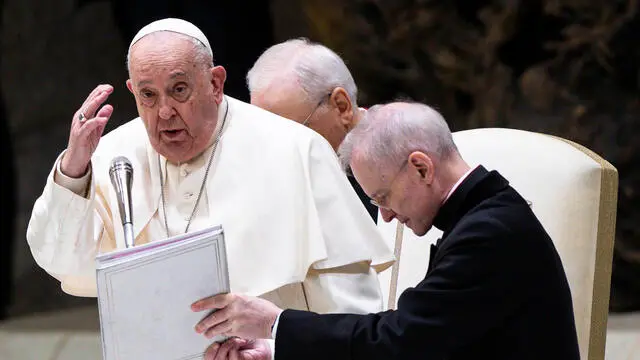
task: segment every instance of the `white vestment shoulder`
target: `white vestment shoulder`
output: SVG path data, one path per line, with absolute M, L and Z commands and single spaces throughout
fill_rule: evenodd
M 326 140 L 312 130 L 254 106 L 226 96 L 229 108 L 227 120 L 213 160 L 206 187 L 210 225 L 221 224 L 225 232 L 231 288 L 235 292 L 258 296 L 290 284 L 303 281 L 310 269 L 324 270 L 360 262 L 368 262 L 379 272 L 393 263 L 393 254 L 350 185 L 333 150 Z M 61 281 L 64 292 L 80 296 L 95 296 L 95 254 L 125 247 L 115 193 L 110 182 L 108 171 L 111 160 L 117 156 L 127 156 L 133 165 L 134 175 L 132 188 L 134 231 L 137 245 L 166 237 L 163 221 L 158 220 L 160 185 L 156 152 L 151 148 L 142 119 L 136 118 L 103 136 L 91 161 L 91 184 L 86 199 L 53 182 L 56 165 L 52 169 L 43 192 L 35 204 L 27 232 L 27 238 L 35 260 L 42 268 Z

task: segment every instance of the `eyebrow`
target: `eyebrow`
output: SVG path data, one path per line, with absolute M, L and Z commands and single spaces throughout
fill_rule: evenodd
M 173 73 L 170 76 L 171 79 L 174 79 L 178 77 L 186 77 L 187 74 L 183 71 L 177 71 Z
M 176 71 L 170 75 L 170 78 L 173 79 L 180 77 L 187 77 L 187 74 L 183 71 Z M 141 87 L 148 84 L 150 84 L 153 82 L 150 80 L 143 80 L 139 82 L 138 83 L 138 87 Z

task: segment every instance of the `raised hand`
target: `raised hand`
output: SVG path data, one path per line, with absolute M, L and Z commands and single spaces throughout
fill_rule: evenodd
M 98 144 L 107 123 L 113 112 L 113 107 L 110 105 L 101 106 L 113 91 L 113 87 L 107 84 L 97 86 L 74 115 L 72 121 L 68 145 L 64 156 L 61 163 L 61 170 L 64 175 L 74 178 L 82 177 L 87 171 L 90 160 Z

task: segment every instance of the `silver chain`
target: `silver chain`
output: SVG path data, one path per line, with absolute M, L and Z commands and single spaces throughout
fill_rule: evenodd
M 212 164 L 215 152 L 227 119 L 229 105 L 227 104 L 223 121 L 212 146 L 212 151 L 210 156 L 208 162 L 204 177 L 193 209 L 187 223 L 184 233 L 188 232 L 192 220 L 197 211 L 198 205 L 204 191 L 209 172 Z M 160 159 L 160 155 L 158 153 L 158 166 L 160 179 L 161 193 L 164 221 L 167 237 L 169 237 L 169 231 L 166 210 L 165 189 L 162 172 Z

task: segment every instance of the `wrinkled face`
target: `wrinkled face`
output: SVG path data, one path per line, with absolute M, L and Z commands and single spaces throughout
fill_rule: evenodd
M 223 67 L 213 67 L 197 55 L 196 46 L 187 38 L 178 34 L 161 32 L 148 35 L 137 42 L 130 51 L 130 77 L 126 85 L 135 97 L 139 116 L 143 119 L 151 144 L 156 151 L 174 163 L 185 162 L 202 153 L 209 144 L 217 122 L 217 111 L 223 97 L 223 86 L 227 74 Z
M 340 88 L 335 90 L 316 102 L 311 102 L 307 100 L 303 91 L 297 84 L 288 82 L 277 82 L 264 90 L 251 93 L 251 103 L 266 110 L 305 125 L 317 132 L 327 140 L 336 151 L 354 122 L 353 111 L 350 99 L 344 90 Z
M 374 203 L 379 206 L 384 221 L 389 222 L 395 218 L 408 227 L 418 236 L 424 235 L 432 226 L 433 220 L 440 206 L 440 199 L 433 185 L 433 164 L 426 154 L 415 152 L 400 164 L 382 166 L 377 162 L 368 162 L 361 157 L 354 156 L 350 165 L 355 178 Z

